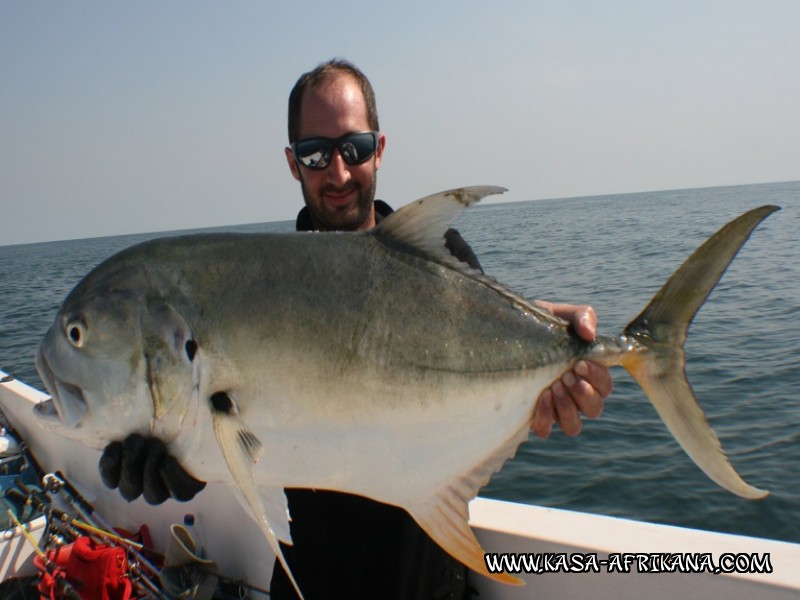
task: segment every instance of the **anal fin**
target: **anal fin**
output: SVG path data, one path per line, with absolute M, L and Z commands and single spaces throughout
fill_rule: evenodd
M 527 437 L 529 433 L 530 421 L 526 421 L 521 428 L 511 436 L 481 464 L 477 465 L 468 473 L 454 480 L 433 495 L 419 500 L 404 507 L 425 532 L 443 549 L 467 567 L 480 574 L 503 583 L 517 585 L 524 585 L 524 581 L 507 573 L 492 573 L 486 568 L 485 551 L 481 546 L 468 523 L 469 517 L 468 503 L 476 496 L 478 492 L 501 467 L 505 462 L 515 454 L 518 447 Z
M 508 573 L 492 573 L 487 569 L 484 557 L 486 552 L 481 546 L 468 523 L 468 506 L 461 497 L 449 488 L 447 491 L 407 509 L 413 518 L 432 539 L 449 554 L 470 569 L 480 574 L 505 584 L 524 585 L 524 581 Z

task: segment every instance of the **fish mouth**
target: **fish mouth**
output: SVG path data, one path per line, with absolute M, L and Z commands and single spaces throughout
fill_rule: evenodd
M 51 368 L 47 361 L 41 346 L 37 350 L 36 363 L 37 370 L 52 398 L 35 405 L 35 412 L 40 419 L 50 423 L 58 421 L 66 427 L 71 428 L 77 427 L 85 416 L 88 410 L 88 404 L 80 387 L 66 382 L 60 381 Z

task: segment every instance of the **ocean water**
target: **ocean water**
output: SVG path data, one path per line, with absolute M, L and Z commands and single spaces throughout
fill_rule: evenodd
M 710 421 L 737 470 L 747 482 L 772 492 L 762 501 L 746 501 L 727 493 L 705 477 L 677 445 L 640 389 L 622 369 L 614 369 L 615 389 L 600 420 L 586 421 L 581 435 L 569 438 L 556 429 L 546 442 L 532 437 L 480 494 L 490 497 L 676 525 L 800 542 L 800 261 L 800 182 L 481 205 L 467 212 L 455 225 L 475 250 L 486 272 L 527 297 L 592 304 L 597 310 L 602 333 L 617 333 L 639 312 L 677 266 L 718 227 L 745 210 L 767 203 L 784 207 L 758 228 L 695 319 L 686 344 L 688 377 Z M 35 349 L 67 293 L 92 267 L 115 252 L 161 233 L 0 247 L 0 368 L 40 388 L 33 360 Z M 229 229 L 240 231 L 291 231 L 292 222 L 248 225 Z

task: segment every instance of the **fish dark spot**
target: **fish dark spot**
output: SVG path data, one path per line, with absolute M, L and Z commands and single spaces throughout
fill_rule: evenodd
M 185 349 L 187 356 L 190 361 L 193 361 L 197 351 L 198 347 L 197 343 L 193 340 L 188 340 L 185 344 Z
M 235 413 L 235 405 L 233 401 L 226 392 L 217 392 L 211 395 L 210 400 L 212 407 L 215 411 L 224 413 L 229 415 Z

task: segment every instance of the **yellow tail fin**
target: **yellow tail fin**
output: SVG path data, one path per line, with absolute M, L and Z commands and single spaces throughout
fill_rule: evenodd
M 691 255 L 663 286 L 640 315 L 625 328 L 624 335 L 638 346 L 641 351 L 627 353 L 621 359 L 621 364 L 634 378 L 644 390 L 668 428 L 694 462 L 714 481 L 734 494 L 751 499 L 764 497 L 769 493 L 745 483 L 729 463 L 717 437 L 708 424 L 686 377 L 684 344 L 691 321 L 740 249 L 757 225 L 779 207 L 765 206 L 747 212 L 724 226 Z

